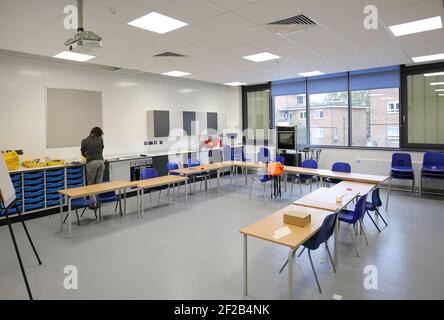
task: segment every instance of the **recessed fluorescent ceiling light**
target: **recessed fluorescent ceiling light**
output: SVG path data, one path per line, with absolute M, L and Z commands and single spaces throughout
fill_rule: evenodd
M 389 28 L 395 36 L 400 36 L 427 31 L 438 29 L 442 28 L 442 22 L 440 16 L 435 16 L 437 17 L 428 18 L 410 22 L 391 26 Z
M 163 34 L 174 30 L 188 25 L 188 24 L 179 20 L 160 14 L 156 12 L 152 12 L 128 23 L 129 25 L 161 34 Z
M 432 82 L 431 85 L 433 86 L 440 85 L 444 85 L 444 82 Z
M 232 86 L 241 86 L 246 84 L 247 83 L 237 82 L 228 82 L 230 83 L 225 83 L 225 85 Z
M 444 53 L 440 53 L 438 54 L 428 55 L 424 56 L 412 57 L 412 60 L 416 63 L 420 62 L 424 62 L 438 60 L 443 60 L 444 58 Z
M 310 71 L 312 72 L 307 72 L 299 73 L 300 76 L 307 77 L 321 75 L 326 74 L 320 71 Z
M 426 77 L 435 76 L 444 75 L 444 72 L 436 72 L 434 73 L 427 73 L 423 75 Z
M 444 94 L 438 94 L 438 96 L 444 96 Z
M 260 53 L 252 55 L 242 57 L 242 58 L 255 62 L 260 62 L 272 60 L 280 58 L 281 57 L 268 52 L 262 52 L 264 53 Z
M 64 51 L 52 57 L 56 58 L 70 60 L 82 62 L 84 62 L 92 59 L 96 57 L 95 56 L 84 54 L 73 52 L 68 51 Z
M 434 91 L 439 92 L 443 92 L 444 90 L 444 89 L 437 89 Z
M 162 75 L 177 77 L 180 77 L 192 74 L 190 73 L 179 71 L 171 71 L 169 72 L 162 73 Z

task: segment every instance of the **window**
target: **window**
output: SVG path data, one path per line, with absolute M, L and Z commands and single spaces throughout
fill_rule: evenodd
M 313 128 L 312 131 L 312 137 L 315 139 L 324 139 L 324 128 Z
M 399 140 L 399 127 L 388 127 L 387 130 L 387 139 L 394 140 Z
M 386 88 L 384 89 L 360 90 L 351 92 L 352 114 L 352 146 L 379 147 L 399 147 L 399 129 L 398 132 L 398 138 L 393 137 L 388 139 L 388 127 L 399 127 L 399 112 L 386 112 L 389 105 L 395 106 L 399 111 L 399 103 L 394 101 L 399 101 L 399 88 Z
M 405 140 L 405 131 L 400 132 L 400 118 L 405 119 L 405 96 L 400 101 L 400 66 L 385 67 L 323 75 L 303 78 L 275 81 L 271 84 L 275 114 L 276 124 L 281 123 L 298 126 L 298 145 L 304 144 L 301 139 L 314 146 L 345 146 L 391 148 L 399 148 L 401 138 Z M 437 129 L 435 124 L 433 128 L 415 128 L 418 139 L 422 135 L 430 135 L 433 130 L 444 142 L 444 127 Z M 444 73 L 430 75 L 434 81 L 443 82 L 436 97 L 440 97 L 444 102 Z M 433 122 L 444 123 L 444 112 L 435 111 Z M 415 111 L 409 110 L 411 117 L 415 113 L 416 122 L 421 123 L 421 117 L 417 118 L 418 106 Z M 432 114 L 434 109 L 429 106 L 423 108 Z M 284 110 L 287 115 L 283 119 L 279 116 Z M 444 72 L 444 63 L 440 63 L 440 67 Z M 306 140 L 305 132 L 311 137 Z M 412 101 L 416 102 L 416 96 Z M 430 72 L 441 72 L 438 70 Z
M 314 113 L 314 118 L 318 120 L 324 119 L 324 112 L 321 110 L 315 110 Z
M 387 112 L 390 113 L 399 113 L 399 102 L 388 102 L 387 105 Z
M 405 69 L 403 77 L 406 85 L 404 88 L 404 100 L 406 104 L 401 111 L 406 122 L 404 124 L 404 146 L 408 147 L 429 149 L 444 149 L 444 64 L 442 63 L 431 67 L 427 65 L 409 68 Z
M 260 144 L 268 142 L 270 125 L 270 91 L 268 85 L 259 85 L 257 86 L 243 87 L 243 94 L 244 106 L 243 117 L 244 121 L 243 126 L 249 129 L 246 134 L 246 138 L 248 143 Z
M 275 126 L 297 126 L 297 145 L 307 145 L 306 132 L 306 114 L 305 95 L 297 95 L 295 94 L 293 95 L 274 96 Z M 300 103 L 302 100 L 302 104 Z
M 311 114 L 310 119 L 310 127 L 312 135 L 310 141 L 314 145 L 318 144 L 325 145 L 335 145 L 344 146 L 348 145 L 348 95 L 347 91 L 342 91 L 338 92 L 335 92 L 312 94 L 309 97 L 310 110 Z M 322 128 L 322 130 L 317 130 L 318 128 Z

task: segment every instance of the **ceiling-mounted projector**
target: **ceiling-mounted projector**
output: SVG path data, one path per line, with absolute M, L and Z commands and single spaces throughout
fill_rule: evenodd
M 90 31 L 85 31 L 83 27 L 83 0 L 77 0 L 78 20 L 78 26 L 76 35 L 72 38 L 64 42 L 64 45 L 68 47 L 69 51 L 72 51 L 80 53 L 90 53 L 102 47 L 102 38 L 94 32 Z
M 74 38 L 65 41 L 64 45 L 68 47 L 70 51 L 82 53 L 89 53 L 97 49 L 102 47 L 102 38 L 93 32 L 89 31 L 78 31 Z

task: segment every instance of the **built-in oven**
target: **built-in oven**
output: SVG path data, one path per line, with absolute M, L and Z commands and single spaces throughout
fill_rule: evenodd
M 276 133 L 277 135 L 277 145 L 278 149 L 285 150 L 296 150 L 297 142 L 297 127 L 295 126 L 293 127 L 277 127 Z
M 153 167 L 153 163 L 152 158 L 146 158 L 142 159 L 132 160 L 130 162 L 130 173 L 131 181 L 136 181 L 141 180 L 141 176 L 142 172 L 145 168 L 151 168 Z

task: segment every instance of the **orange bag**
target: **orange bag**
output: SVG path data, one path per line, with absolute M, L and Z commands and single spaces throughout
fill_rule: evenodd
M 273 163 L 268 163 L 267 166 L 267 174 L 270 176 L 281 176 L 284 172 L 284 166 L 279 162 L 275 162 Z

